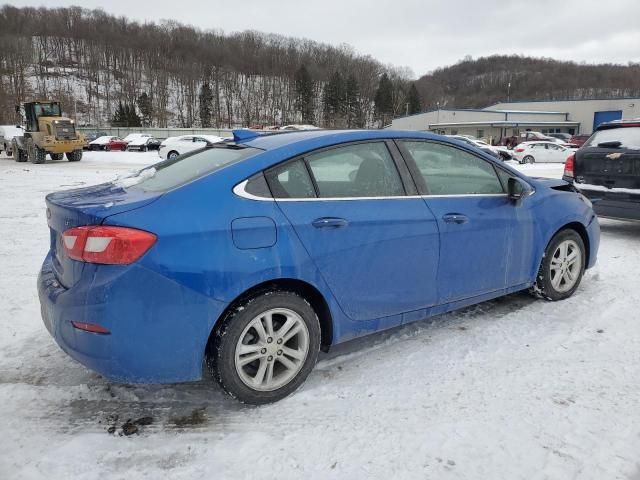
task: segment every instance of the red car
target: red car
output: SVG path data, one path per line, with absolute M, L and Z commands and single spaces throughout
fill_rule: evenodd
M 591 135 L 581 134 L 577 135 L 573 135 L 569 141 L 568 142 L 568 143 L 577 147 L 577 148 L 582 147 L 583 144 L 589 139 Z
M 117 137 L 113 137 L 109 142 L 104 145 L 104 149 L 107 151 L 118 150 L 122 151 L 126 151 L 128 143 L 128 142 L 124 140 Z

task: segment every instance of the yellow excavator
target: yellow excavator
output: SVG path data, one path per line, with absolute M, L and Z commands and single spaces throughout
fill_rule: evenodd
M 26 122 L 23 136 L 17 136 L 13 138 L 12 145 L 15 161 L 20 162 L 30 161 L 37 164 L 44 163 L 48 153 L 52 160 L 62 160 L 65 153 L 68 160 L 73 162 L 81 160 L 84 145 L 86 140 L 84 135 L 76 132 L 74 120 L 63 116 L 60 103 L 52 101 L 44 102 L 29 102 L 23 104 Z M 15 112 L 21 111 L 19 105 Z

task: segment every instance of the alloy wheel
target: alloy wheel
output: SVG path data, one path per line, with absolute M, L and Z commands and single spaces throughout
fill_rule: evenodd
M 302 368 L 309 352 L 310 337 L 308 328 L 300 315 L 291 309 L 283 308 L 274 308 L 266 311 L 253 318 L 245 328 L 239 338 L 235 351 L 235 364 L 236 370 L 242 382 L 251 389 L 259 391 L 271 391 L 279 389 L 295 378 Z
M 563 293 L 571 290 L 579 279 L 583 261 L 582 257 L 582 253 L 577 243 L 571 239 L 567 239 L 559 244 L 552 256 L 550 265 L 551 277 L 551 284 L 556 291 Z

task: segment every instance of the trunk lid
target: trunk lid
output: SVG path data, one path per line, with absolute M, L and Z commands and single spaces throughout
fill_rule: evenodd
M 142 207 L 152 202 L 160 196 L 161 192 L 148 192 L 135 188 L 126 188 L 116 183 L 109 183 L 86 188 L 62 191 L 50 194 L 46 196 L 47 214 L 47 219 L 50 231 L 50 249 L 54 272 L 59 283 L 66 288 L 72 287 L 80 278 L 87 264 L 70 259 L 67 255 L 63 245 L 62 235 L 67 229 L 78 226 L 102 224 L 107 217 Z

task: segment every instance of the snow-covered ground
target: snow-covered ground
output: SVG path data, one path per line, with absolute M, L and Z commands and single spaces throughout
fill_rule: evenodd
M 518 294 L 342 345 L 323 357 L 301 390 L 278 404 L 251 409 L 226 398 L 211 381 L 171 386 L 128 386 L 111 384 L 70 359 L 56 346 L 41 323 L 35 283 L 49 241 L 43 198 L 50 191 L 100 182 L 156 161 L 156 153 L 88 152 L 80 163 L 56 162 L 37 166 L 0 157 L 0 479 L 245 479 L 377 479 L 587 479 L 640 478 L 640 224 L 602 220 L 602 241 L 598 266 L 587 274 L 575 297 L 555 304 Z M 562 165 L 528 165 L 520 168 L 535 176 L 561 176 Z M 137 435 L 121 436 L 123 422 L 145 417 Z

